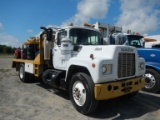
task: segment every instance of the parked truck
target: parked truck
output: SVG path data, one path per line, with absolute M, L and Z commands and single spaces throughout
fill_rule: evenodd
M 97 22 L 94 24 L 84 23 L 84 26 L 91 27 L 96 29 L 100 31 L 102 36 L 103 36 L 103 44 L 110 44 L 111 43 L 109 39 L 110 35 L 113 33 L 121 33 L 122 31 L 122 27 L 118 26 L 119 25 L 114 25 L 102 23 L 101 22 Z
M 137 94 L 138 91 L 144 87 L 145 81 L 143 75 L 145 72 L 145 60 L 139 57 L 137 51 L 135 47 L 118 45 L 103 45 L 103 40 L 99 31 L 93 28 L 82 26 L 69 26 L 61 28 L 49 28 L 41 27 L 43 30 L 39 38 L 34 38 L 30 39 L 23 44 L 24 48 L 21 53 L 20 57 L 14 58 L 12 62 L 12 67 L 19 71 L 19 77 L 22 82 L 27 82 L 32 79 L 37 77 L 42 78 L 43 82 L 57 89 L 61 89 L 65 90 L 69 93 L 71 101 L 76 110 L 83 114 L 88 114 L 94 111 L 97 107 L 99 100 L 105 100 L 122 96 L 132 97 Z

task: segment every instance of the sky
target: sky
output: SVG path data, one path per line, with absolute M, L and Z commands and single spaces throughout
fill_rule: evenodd
M 121 26 L 124 32 L 129 29 L 133 31 L 138 32 L 143 35 L 149 35 L 147 36 L 156 35 L 160 35 L 160 0 L 0 0 L 0 44 L 9 46 L 14 47 L 18 47 L 30 37 L 37 36 L 40 32 L 40 26 L 63 26 L 72 23 L 77 25 L 81 25 L 85 22 L 92 24 L 95 24 L 96 22 L 100 22 L 108 24 L 112 24 Z

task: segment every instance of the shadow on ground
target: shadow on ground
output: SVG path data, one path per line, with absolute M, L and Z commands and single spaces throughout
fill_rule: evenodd
M 36 84 L 38 85 L 38 86 L 43 88 L 50 92 L 52 92 L 57 95 L 67 100 L 70 100 L 69 95 L 66 91 L 57 89 L 55 89 L 52 87 L 42 82 L 40 82 Z
M 106 101 L 101 101 L 98 108 L 94 113 L 90 114 L 90 117 L 97 118 L 102 118 L 100 119 L 108 118 L 112 118 L 114 120 L 118 120 L 129 119 L 138 118 L 150 112 L 156 111 L 160 109 L 160 97 L 158 97 L 151 95 L 140 93 L 139 92 L 136 96 L 128 100 L 124 100 L 123 98 L 114 99 Z
M 160 109 L 160 97 L 157 97 L 153 95 L 147 94 L 142 93 L 144 92 L 139 92 L 136 96 L 132 98 L 127 100 L 128 99 L 121 98 L 108 100 L 104 101 L 100 101 L 99 104 L 99 105 L 95 112 L 92 113 L 86 116 L 93 118 L 99 119 L 112 118 L 113 120 L 117 120 L 128 119 L 138 118 L 150 112 L 156 111 Z M 49 91 L 50 92 L 52 92 L 57 95 L 64 98 L 64 99 L 69 100 L 69 94 L 66 92 L 62 90 L 53 89 L 53 88 L 43 83 L 37 83 L 37 85 Z

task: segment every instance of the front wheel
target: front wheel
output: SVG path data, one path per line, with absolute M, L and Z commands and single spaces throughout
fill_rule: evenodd
M 146 85 L 145 86 L 142 90 L 145 91 L 149 92 L 156 93 L 160 91 L 160 74 L 156 71 L 152 69 L 148 68 L 150 69 L 146 69 L 145 78 Z
M 83 114 L 88 114 L 92 112 L 97 108 L 98 102 L 99 101 L 95 100 L 94 93 L 94 84 L 90 76 L 84 73 L 78 73 L 74 75 L 71 80 L 70 83 L 69 89 L 70 99 L 72 103 L 76 110 Z

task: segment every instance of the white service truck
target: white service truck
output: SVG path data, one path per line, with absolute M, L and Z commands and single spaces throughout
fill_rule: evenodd
M 71 101 L 76 110 L 83 114 L 87 114 L 93 112 L 97 107 L 99 100 L 105 100 L 122 96 L 126 96 L 131 97 L 135 95 L 138 91 L 144 87 L 145 81 L 143 75 L 145 72 L 145 60 L 137 55 L 137 51 L 135 47 L 119 45 L 103 45 L 103 40 L 99 31 L 95 29 L 89 27 L 81 26 L 68 26 L 60 29 L 40 27 L 45 30 L 41 33 L 39 38 L 33 38 L 27 41 L 23 44 L 24 48 L 21 51 L 21 57 L 17 57 L 13 59 L 12 63 L 12 67 L 19 71 L 19 77 L 22 82 L 27 82 L 35 77 L 41 77 L 45 83 L 59 89 L 63 89 L 69 92 L 70 98 Z M 38 53 L 37 55 L 31 54 L 32 53 Z M 27 51 L 26 53 L 23 51 Z M 27 57 L 23 56 L 27 55 Z

